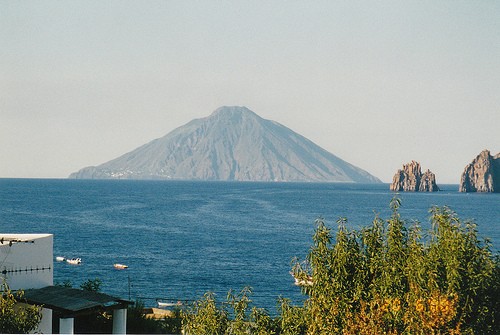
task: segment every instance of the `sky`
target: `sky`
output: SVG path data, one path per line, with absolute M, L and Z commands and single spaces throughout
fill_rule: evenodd
M 484 148 L 495 154 L 500 152 L 500 1 L 489 0 L 467 1 L 184 1 L 100 1 L 29 1 L 1 0 L 0 5 L 0 178 L 64 178 L 83 167 L 102 164 L 165 134 L 195 118 L 207 117 L 220 106 L 246 106 L 263 118 L 279 122 L 339 157 L 388 182 L 402 165 L 413 160 L 435 173 L 438 184 L 458 184 L 463 170 Z

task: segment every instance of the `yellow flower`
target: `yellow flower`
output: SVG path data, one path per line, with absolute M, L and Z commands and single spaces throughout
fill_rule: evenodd
M 415 307 L 416 311 L 420 313 L 424 311 L 425 306 L 422 300 L 423 299 L 418 299 L 415 304 Z
M 394 313 L 396 313 L 400 311 L 401 309 L 401 302 L 399 298 L 393 298 L 391 302 L 391 311 Z

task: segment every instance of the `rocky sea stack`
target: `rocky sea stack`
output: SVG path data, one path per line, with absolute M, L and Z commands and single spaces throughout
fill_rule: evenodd
M 390 191 L 426 192 L 432 192 L 439 191 L 436 181 L 435 174 L 428 170 L 424 173 L 421 172 L 421 168 L 420 163 L 413 161 L 409 163 L 404 165 L 403 164 L 403 168 L 397 171 L 393 178 L 393 182 L 390 186 Z
M 174 130 L 168 134 L 119 157 L 98 166 L 85 168 L 72 174 L 69 178 L 88 179 L 156 179 L 181 180 L 255 181 L 304 182 L 339 182 L 380 183 L 381 181 L 367 172 L 343 160 L 279 123 L 264 119 L 245 107 L 228 106 L 219 108 L 207 117 L 194 120 Z
M 500 192 L 500 153 L 495 156 L 491 155 L 489 150 L 483 150 L 471 163 L 466 166 L 462 174 L 459 189 L 460 192 Z

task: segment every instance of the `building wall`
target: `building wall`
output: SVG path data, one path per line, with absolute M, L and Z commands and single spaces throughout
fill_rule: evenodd
M 53 284 L 53 234 L 0 234 L 0 239 L 4 238 L 3 244 L 0 244 L 0 276 L 5 279 L 11 290 L 26 289 L 33 289 L 45 287 Z M 18 240 L 13 242 L 10 245 L 11 240 Z
M 0 234 L 0 241 L 3 237 L 3 244 L 0 243 L 0 280 L 5 280 L 11 290 L 16 290 L 35 289 L 53 285 L 53 234 Z M 52 310 L 43 308 L 41 323 L 34 333 L 52 333 Z

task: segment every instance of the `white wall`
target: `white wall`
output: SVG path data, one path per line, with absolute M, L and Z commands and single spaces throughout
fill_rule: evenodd
M 0 240 L 3 236 L 4 242 L 0 246 L 0 276 L 4 278 L 12 290 L 39 288 L 45 287 L 53 284 L 53 234 L 0 234 Z M 13 239 L 28 242 L 13 242 L 10 247 L 9 243 Z
M 51 309 L 43 308 L 42 309 L 42 318 L 40 324 L 39 324 L 37 329 L 36 329 L 31 333 L 40 334 L 48 334 L 52 333 L 52 321 L 53 313 Z
M 0 234 L 0 238 L 4 239 L 3 244 L 0 244 L 0 282 L 5 279 L 11 290 L 18 290 L 35 289 L 53 285 L 53 234 Z M 52 333 L 52 310 L 43 308 L 41 323 L 34 333 Z M 22 242 L 13 242 L 9 245 L 11 240 L 18 240 Z

